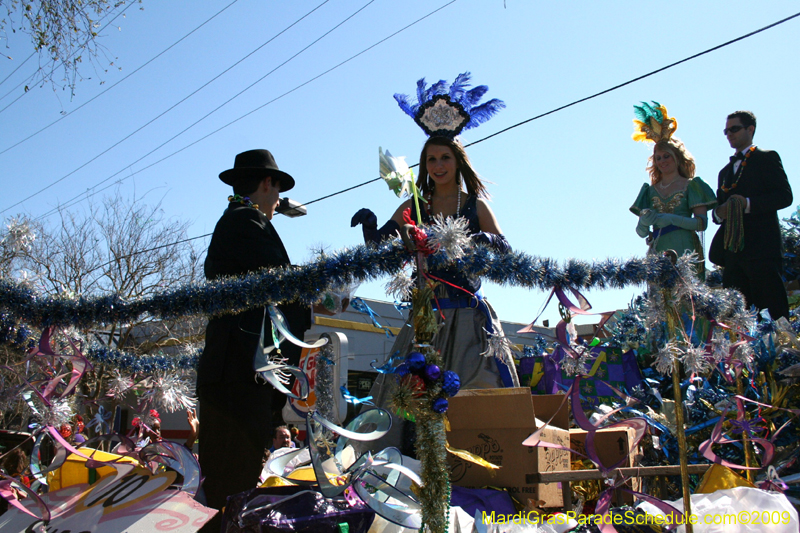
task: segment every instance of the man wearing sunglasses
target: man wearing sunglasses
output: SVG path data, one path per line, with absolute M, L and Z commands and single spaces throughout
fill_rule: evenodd
M 793 203 L 792 191 L 778 153 L 757 148 L 753 143 L 757 117 L 750 111 L 736 111 L 728 116 L 724 133 L 735 152 L 730 161 L 719 173 L 717 194 L 718 206 L 713 213 L 713 220 L 721 225 L 712 242 L 709 252 L 709 259 L 723 268 L 723 287 L 741 290 L 749 306 L 754 305 L 759 309 L 768 309 L 772 318 L 787 317 L 789 312 L 787 296 L 781 275 L 783 252 L 781 233 L 777 212 Z

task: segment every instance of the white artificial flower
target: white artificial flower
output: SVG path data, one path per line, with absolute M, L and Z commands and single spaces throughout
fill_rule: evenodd
M 379 170 L 380 176 L 384 179 L 391 190 L 399 197 L 403 195 L 411 195 L 413 190 L 413 182 L 414 176 L 413 172 L 405 161 L 405 157 L 393 157 L 388 150 L 384 151 L 379 146 Z
M 152 399 L 152 407 L 158 410 L 160 408 L 169 412 L 175 412 L 179 410 L 184 410 L 195 406 L 197 399 L 193 396 L 194 392 L 194 386 L 192 381 L 184 376 L 180 376 L 173 373 L 166 374 L 158 373 L 151 378 L 149 388 L 143 397 Z
M 711 358 L 715 364 L 721 363 L 726 361 L 730 354 L 731 343 L 729 339 L 726 331 L 719 328 L 717 328 L 714 333 L 712 339 L 712 347 Z
M 134 383 L 130 377 L 123 375 L 116 369 L 114 377 L 109 380 L 107 396 L 111 397 L 117 401 L 121 400 L 127 391 L 133 387 Z

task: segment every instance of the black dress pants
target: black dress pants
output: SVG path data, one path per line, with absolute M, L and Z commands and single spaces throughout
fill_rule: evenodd
M 748 306 L 756 306 L 759 310 L 768 309 L 773 320 L 789 316 L 788 299 L 782 277 L 782 263 L 781 259 L 750 257 L 746 257 L 741 254 L 725 251 L 725 265 L 723 273 L 723 287 L 728 288 L 736 288 L 745 296 Z
M 273 397 L 285 398 L 269 384 L 258 384 L 254 381 L 250 383 L 206 384 L 198 387 L 200 431 L 199 439 L 199 460 L 202 474 L 205 479 L 203 484 L 208 506 L 220 510 L 226 505 L 227 497 L 256 487 L 262 468 L 262 462 L 265 452 L 272 444 L 273 429 L 271 417 Z M 205 533 L 219 533 L 221 524 L 221 513 L 217 515 L 200 530 Z

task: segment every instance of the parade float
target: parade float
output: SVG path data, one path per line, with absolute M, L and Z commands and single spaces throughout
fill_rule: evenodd
M 231 497 L 224 512 L 224 531 L 430 531 L 435 533 L 477 531 L 662 531 L 677 527 L 707 532 L 723 525 L 742 531 L 796 531 L 800 448 L 798 390 L 800 343 L 796 315 L 776 321 L 748 310 L 740 293 L 697 278 L 693 257 L 666 253 L 641 258 L 559 262 L 518 251 L 504 252 L 470 241 L 463 225 L 441 218 L 426 226 L 408 218 L 407 240 L 392 239 L 328 253 L 305 265 L 259 271 L 246 276 L 169 288 L 147 298 L 129 301 L 116 295 L 43 297 L 14 279 L 0 279 L 0 343 L 23 356 L 3 368 L 0 407 L 31 437 L 14 448 L 30 447 L 30 476 L 5 469 L 0 487 L 9 509 L 0 516 L 1 531 L 197 531 L 216 511 L 197 502 L 203 476 L 191 451 L 179 444 L 152 437 L 153 409 L 173 411 L 189 408 L 197 353 L 138 355 L 75 337 L 75 329 L 130 322 L 145 316 L 156 320 L 228 314 L 266 306 L 269 311 L 253 368 L 265 381 L 297 403 L 315 395 L 315 408 L 305 413 L 308 447 L 275 452 L 266 462 L 262 486 Z M 357 404 L 363 400 L 332 386 L 337 360 L 324 339 L 308 344 L 292 337 L 275 305 L 282 302 L 317 303 L 336 287 L 388 277 L 391 294 L 412 301 L 413 346 L 377 368 L 395 385 L 390 407 L 366 409 L 343 425 L 333 421 L 335 395 Z M 522 289 L 546 291 L 557 301 L 563 318 L 549 337 L 538 336 L 527 346 L 513 346 L 500 330 L 489 334 L 485 357 L 513 364 L 522 383 L 507 388 L 461 391 L 460 375 L 445 368 L 433 341 L 439 327 L 431 271 L 445 268 Z M 597 313 L 599 324 L 590 339 L 577 336 L 573 317 L 594 314 L 581 290 L 646 286 L 646 291 L 624 311 Z M 381 151 L 381 174 L 392 188 L 420 201 L 411 173 L 401 160 Z M 284 340 L 302 345 L 315 353 L 314 376 L 270 358 L 274 347 Z M 389 433 L 394 417 L 414 426 L 413 459 L 393 447 L 370 446 Z M 88 401 L 78 385 L 92 379 L 94 366 L 114 372 L 105 397 Z M 800 221 L 796 215 L 784 224 L 788 274 L 796 274 Z M 132 432 L 120 426 L 114 407 L 132 396 L 140 417 Z M 76 429 L 89 437 L 79 444 L 72 437 Z

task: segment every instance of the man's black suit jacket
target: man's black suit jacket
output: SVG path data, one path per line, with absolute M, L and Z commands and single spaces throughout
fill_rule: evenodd
M 230 204 L 216 225 L 204 265 L 206 278 L 210 280 L 225 276 L 240 275 L 267 267 L 278 267 L 290 265 L 290 259 L 278 234 L 267 217 L 257 209 L 239 204 Z M 253 358 L 260 336 L 262 322 L 264 318 L 264 307 L 232 315 L 226 315 L 210 319 L 207 327 L 205 348 L 200 359 L 197 376 L 198 390 L 205 384 L 218 383 L 254 383 Z M 299 304 L 283 304 L 277 307 L 284 313 L 292 333 L 302 340 L 304 331 L 310 327 L 310 308 Z M 281 346 L 283 355 L 288 356 L 290 364 L 299 364 L 300 349 L 284 341 Z
M 791 205 L 793 201 L 792 191 L 778 153 L 774 151 L 766 151 L 756 148 L 748 159 L 735 189 L 726 192 L 721 189 L 723 185 L 730 186 L 733 181 L 732 169 L 734 162 L 729 162 L 720 172 L 718 178 L 717 200 L 721 206 L 731 195 L 739 195 L 750 199 L 750 212 L 744 215 L 744 249 L 736 254 L 743 258 L 781 259 L 783 246 L 777 211 Z M 719 235 L 714 241 L 721 240 L 725 230 L 725 220 L 718 231 Z

